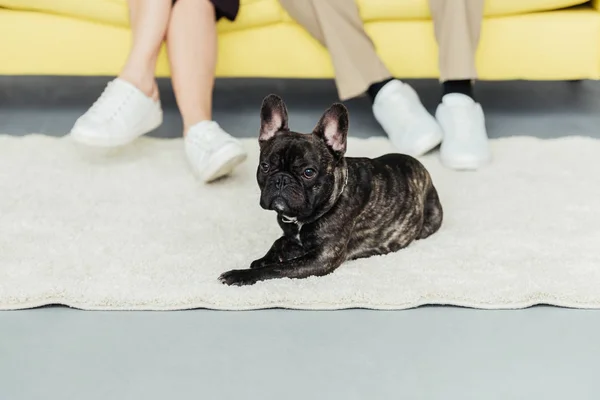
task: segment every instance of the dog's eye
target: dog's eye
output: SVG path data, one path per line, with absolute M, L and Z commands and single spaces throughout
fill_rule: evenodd
M 264 162 L 263 161 L 260 165 L 261 170 L 266 173 L 267 172 L 269 171 L 270 167 L 270 165 L 268 163 Z
M 311 168 L 308 168 L 304 170 L 303 175 L 305 178 L 309 179 L 313 178 L 316 174 L 316 172 L 315 170 Z

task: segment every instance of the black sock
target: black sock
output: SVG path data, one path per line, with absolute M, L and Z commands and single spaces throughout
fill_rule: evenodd
M 472 84 L 472 80 L 451 80 L 442 82 L 443 95 L 454 93 L 458 93 L 466 95 L 474 99 Z
M 367 90 L 367 93 L 371 100 L 371 102 L 374 102 L 375 98 L 378 93 L 386 84 L 394 79 L 395 78 L 387 78 L 385 80 L 371 84 Z

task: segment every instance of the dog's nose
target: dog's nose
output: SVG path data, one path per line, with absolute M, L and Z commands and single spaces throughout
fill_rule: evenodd
M 290 182 L 291 181 L 289 177 L 285 175 L 278 175 L 275 182 L 275 187 L 280 190 L 286 187 Z

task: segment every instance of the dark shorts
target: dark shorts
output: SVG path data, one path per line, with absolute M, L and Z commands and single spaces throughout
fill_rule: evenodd
M 229 20 L 234 21 L 236 17 L 239 10 L 240 2 L 239 0 L 209 0 L 213 4 L 215 8 L 216 19 L 218 20 L 223 17 L 227 18 Z M 176 1 L 178 0 L 173 0 L 173 5 Z M 197 0 L 200 1 L 205 1 L 203 0 Z

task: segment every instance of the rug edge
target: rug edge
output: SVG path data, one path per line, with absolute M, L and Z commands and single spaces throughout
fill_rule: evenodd
M 25 302 L 10 304 L 0 304 L 0 311 L 9 311 L 28 310 L 50 306 L 62 306 L 82 311 L 177 311 L 196 310 L 233 311 L 250 311 L 274 309 L 280 309 L 298 311 L 337 311 L 353 309 L 360 309 L 376 311 L 397 311 L 408 310 L 428 306 L 453 307 L 477 310 L 516 310 L 525 309 L 537 306 L 549 306 L 570 309 L 576 309 L 591 310 L 600 309 L 600 303 L 588 303 L 573 301 L 540 298 L 540 299 L 500 303 L 480 303 L 473 301 L 450 300 L 444 301 L 436 300 L 418 301 L 402 304 L 367 304 L 355 302 L 325 305 L 316 303 L 294 304 L 279 303 L 241 306 L 221 306 L 200 302 L 187 305 L 175 305 L 161 306 L 139 305 L 124 307 L 82 303 L 73 301 L 58 300 L 50 300 Z

